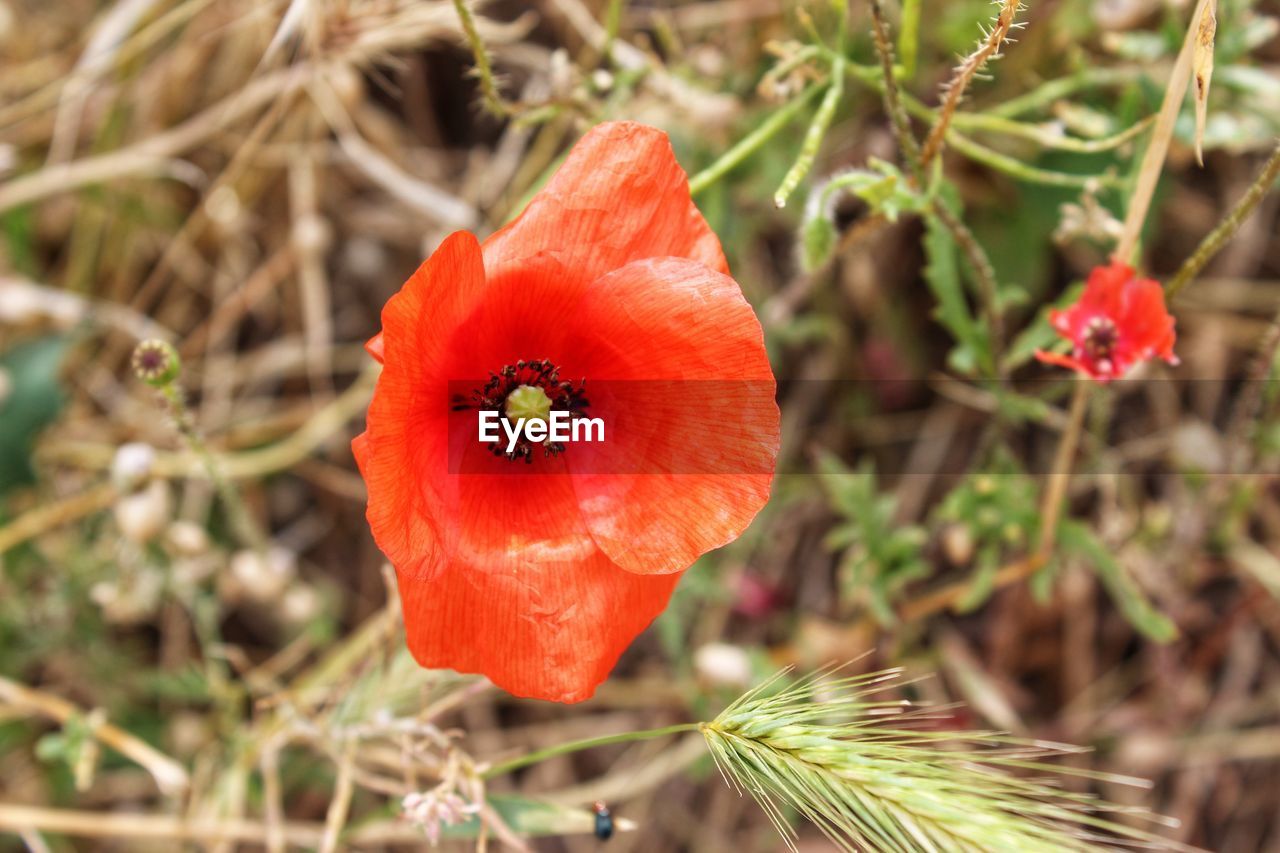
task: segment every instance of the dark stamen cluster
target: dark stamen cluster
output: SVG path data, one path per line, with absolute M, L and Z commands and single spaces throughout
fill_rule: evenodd
M 481 411 L 499 411 L 506 418 L 505 404 L 508 396 L 520 386 L 540 387 L 550 400 L 552 411 L 568 411 L 574 418 L 584 416 L 589 403 L 585 393 L 585 378 L 574 382 L 561 379 L 558 367 L 548 359 L 518 360 L 515 364 L 504 365 L 499 372 L 491 372 L 489 380 L 469 395 L 454 394 L 452 407 L 454 411 L 473 409 Z M 489 448 L 494 455 L 531 463 L 535 445 L 522 436 L 511 453 L 507 453 L 505 440 L 494 444 Z M 563 443 L 547 441 L 543 444 L 544 456 L 551 457 L 563 452 L 566 448 Z
M 1118 330 L 1116 324 L 1108 318 L 1099 316 L 1091 319 L 1086 326 L 1082 342 L 1084 353 L 1091 359 L 1100 365 L 1111 360 L 1114 349 L 1118 341 Z

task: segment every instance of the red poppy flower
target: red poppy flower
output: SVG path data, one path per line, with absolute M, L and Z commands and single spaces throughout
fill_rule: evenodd
M 382 309 L 382 331 L 367 347 L 384 365 L 368 412 L 367 429 L 352 445 L 369 493 L 367 517 L 377 543 L 398 572 L 409 646 L 419 664 L 484 674 L 512 694 L 569 702 L 589 698 L 630 642 L 663 610 L 681 574 L 700 554 L 736 539 L 767 500 L 778 446 L 779 414 L 760 324 L 728 271 L 719 242 L 691 201 L 686 178 L 664 133 L 635 123 L 609 123 L 589 131 L 521 216 L 482 243 L 463 231 L 450 236 Z M 544 418 L 557 410 L 604 421 L 604 441 L 563 444 L 522 440 L 513 450 L 478 441 L 479 411 Z
M 1071 355 L 1039 351 L 1035 354 L 1041 361 L 1075 370 L 1103 383 L 1122 377 L 1138 362 L 1158 357 L 1172 364 L 1179 363 L 1173 352 L 1175 340 L 1174 319 L 1166 309 L 1163 289 L 1157 281 L 1134 277 L 1134 270 L 1125 264 L 1114 262 L 1092 270 L 1080 300 L 1064 311 L 1055 310 L 1050 313 L 1050 322 L 1058 334 L 1072 343 Z

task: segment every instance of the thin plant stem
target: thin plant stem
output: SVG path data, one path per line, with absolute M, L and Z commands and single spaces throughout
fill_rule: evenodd
M 1248 189 L 1231 210 L 1202 241 L 1171 278 L 1166 289 L 1166 297 L 1171 298 L 1194 279 L 1206 265 L 1231 238 L 1274 185 L 1280 174 L 1280 142 Z
M 697 195 L 709 188 L 759 149 L 798 116 L 810 101 L 828 88 L 824 85 L 813 85 L 796 98 L 774 112 L 761 124 L 722 155 L 713 163 L 690 178 L 689 187 L 692 195 Z
M 1082 90 L 1126 85 L 1148 74 L 1148 69 L 1141 67 L 1120 68 L 1088 68 L 1071 75 L 1052 80 L 1027 93 L 1012 98 L 987 110 L 985 114 L 1004 118 L 1011 118 L 1046 107 L 1069 97 Z
M 162 792 L 169 795 L 179 794 L 187 790 L 190 784 L 189 774 L 181 764 L 124 730 L 104 720 L 100 720 L 89 726 L 89 733 L 93 738 L 125 756 L 149 772 Z M 85 718 L 89 715 L 79 707 L 60 697 L 23 685 L 0 675 L 0 702 L 14 706 L 25 712 L 40 714 L 65 725 L 75 718 Z
M 1255 354 L 1243 389 L 1235 401 L 1226 432 L 1228 464 L 1227 472 L 1233 476 L 1241 472 L 1246 458 L 1250 426 L 1257 418 L 1262 405 L 1265 384 L 1276 360 L 1277 353 L 1280 349 L 1280 312 L 1278 312 L 1264 334 Z
M 1067 426 L 1060 439 L 1053 466 L 1042 501 L 1040 514 L 1041 534 L 1036 553 L 1041 559 L 1047 559 L 1052 552 L 1056 540 L 1058 521 L 1061 514 L 1070 480 L 1074 457 L 1079 441 L 1092 385 L 1090 380 L 1076 379 Z
M 609 0 L 605 16 L 605 24 L 606 40 L 602 51 L 605 57 L 611 59 L 613 45 L 617 39 L 620 30 L 622 17 L 626 0 Z
M 1049 186 L 1078 189 L 1083 189 L 1094 184 L 1104 187 L 1116 186 L 1121 182 L 1111 174 L 1093 175 L 1078 175 L 1043 169 L 1028 165 L 1019 160 L 992 149 L 952 131 L 945 138 L 957 152 L 971 160 L 1024 182 Z
M 233 526 L 245 544 L 261 554 L 267 550 L 267 539 L 250 514 L 241 497 L 224 474 L 214 454 L 210 451 L 194 421 L 187 406 L 182 388 L 175 380 L 164 384 L 159 389 L 167 404 L 176 426 L 191 453 L 200 461 L 231 518 Z
M 997 55 L 1013 25 L 1013 20 L 1020 5 L 1019 0 L 1005 0 L 990 32 L 976 50 L 967 57 L 956 70 L 946 87 L 946 96 L 935 123 L 924 144 L 921 156 L 921 167 L 926 169 L 937 154 L 941 151 L 952 117 L 955 113 L 966 89 L 972 80 L 991 58 Z
M 542 762 L 551 758 L 601 746 L 654 739 L 680 733 L 699 731 L 703 723 L 684 723 L 656 729 L 622 733 L 572 741 L 541 749 L 496 765 L 483 773 L 483 778 L 489 779 L 508 774 L 516 770 Z
M 915 622 L 949 609 L 956 605 L 970 593 L 973 583 L 967 578 L 911 600 L 898 609 L 898 617 L 904 623 Z M 996 573 L 991 585 L 992 592 L 1022 581 L 1032 576 L 1046 563 L 1046 556 L 1039 554 L 1032 554 L 1002 566 Z
M 883 12 L 881 0 L 871 2 L 874 41 L 881 64 L 884 87 L 882 91 L 886 109 L 892 120 L 899 146 L 910 171 L 911 178 L 917 186 L 923 188 L 926 182 L 923 159 L 894 76 L 894 64 L 893 50 Z M 1000 314 L 997 279 L 989 258 L 969 229 L 946 205 L 935 200 L 931 205 L 931 211 L 950 233 L 964 254 L 975 275 L 983 305 L 984 318 L 991 336 L 993 355 L 997 364 L 1003 325 Z
M 911 128 L 909 118 L 902 102 L 895 77 L 895 62 L 881 0 L 871 0 L 874 42 L 881 66 L 883 77 L 882 94 L 886 110 L 893 124 L 896 138 L 910 173 L 917 185 L 923 186 L 925 182 L 919 144 Z
M 952 129 L 948 136 L 948 142 L 960 149 L 953 138 L 957 130 L 990 132 L 1029 140 L 1047 149 L 1060 150 L 1081 153 L 1100 153 L 1114 150 L 1149 129 L 1155 120 L 1155 115 L 1149 116 L 1114 134 L 1097 139 L 1082 139 L 1060 135 L 1043 125 L 1015 120 L 984 112 L 957 112 L 952 119 Z M 908 100 L 907 107 L 914 112 L 918 108 L 932 115 L 932 110 L 922 104 Z
M 942 224 L 950 233 L 974 272 L 982 304 L 983 317 L 991 337 L 991 355 L 996 366 L 995 370 L 998 375 L 1003 372 L 1001 354 L 1003 335 L 1003 320 L 1000 308 L 996 274 L 988 256 L 968 227 L 948 206 L 935 200 L 930 208 Z
M 510 114 L 510 107 L 501 96 L 494 78 L 490 56 L 477 28 L 474 17 L 466 0 L 454 0 L 454 5 L 475 60 L 482 96 L 486 106 L 495 116 L 504 117 Z
M 921 16 L 922 0 L 905 0 L 902 5 L 900 21 L 900 29 L 898 37 L 898 51 L 905 77 L 909 79 L 914 76 L 916 69 L 919 44 L 919 31 Z
M 1141 233 L 1174 132 L 1175 123 L 1186 94 L 1192 71 L 1193 50 L 1201 17 L 1209 0 L 1199 0 L 1192 15 L 1184 42 L 1173 67 L 1151 139 L 1142 160 L 1134 190 L 1129 199 L 1129 204 L 1122 233 L 1112 256 L 1121 263 L 1130 263 L 1139 243 Z

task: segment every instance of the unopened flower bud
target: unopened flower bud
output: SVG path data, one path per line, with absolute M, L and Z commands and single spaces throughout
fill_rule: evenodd
M 699 677 L 712 685 L 737 688 L 749 686 L 752 680 L 752 668 L 750 658 L 745 650 L 733 645 L 722 643 L 710 643 L 699 648 L 694 655 L 694 667 Z
M 272 546 L 263 553 L 252 550 L 242 550 L 233 556 L 230 564 L 231 574 L 244 594 L 251 600 L 262 603 L 274 600 L 283 594 L 296 572 L 296 555 L 290 550 L 277 546 Z
M 159 480 L 154 480 L 144 489 L 133 494 L 126 495 L 118 499 L 113 509 L 114 518 L 123 536 L 133 542 L 141 544 L 151 541 L 161 532 L 170 519 L 171 511 L 169 488 L 166 482 Z
M 116 489 L 122 493 L 128 494 L 136 491 L 150 479 L 153 471 L 155 459 L 155 450 L 148 443 L 132 442 L 120 446 L 117 450 L 111 466 L 111 480 Z
M 175 348 L 167 342 L 156 339 L 148 339 L 138 344 L 132 355 L 132 368 L 139 379 L 155 387 L 161 387 L 174 381 L 179 375 L 181 368 L 180 358 Z

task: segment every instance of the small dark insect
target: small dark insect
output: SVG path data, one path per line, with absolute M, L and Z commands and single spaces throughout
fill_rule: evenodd
M 610 839 L 614 831 L 614 823 L 609 809 L 605 803 L 598 801 L 593 804 L 595 815 L 595 823 L 594 832 L 597 838 L 604 840 Z

